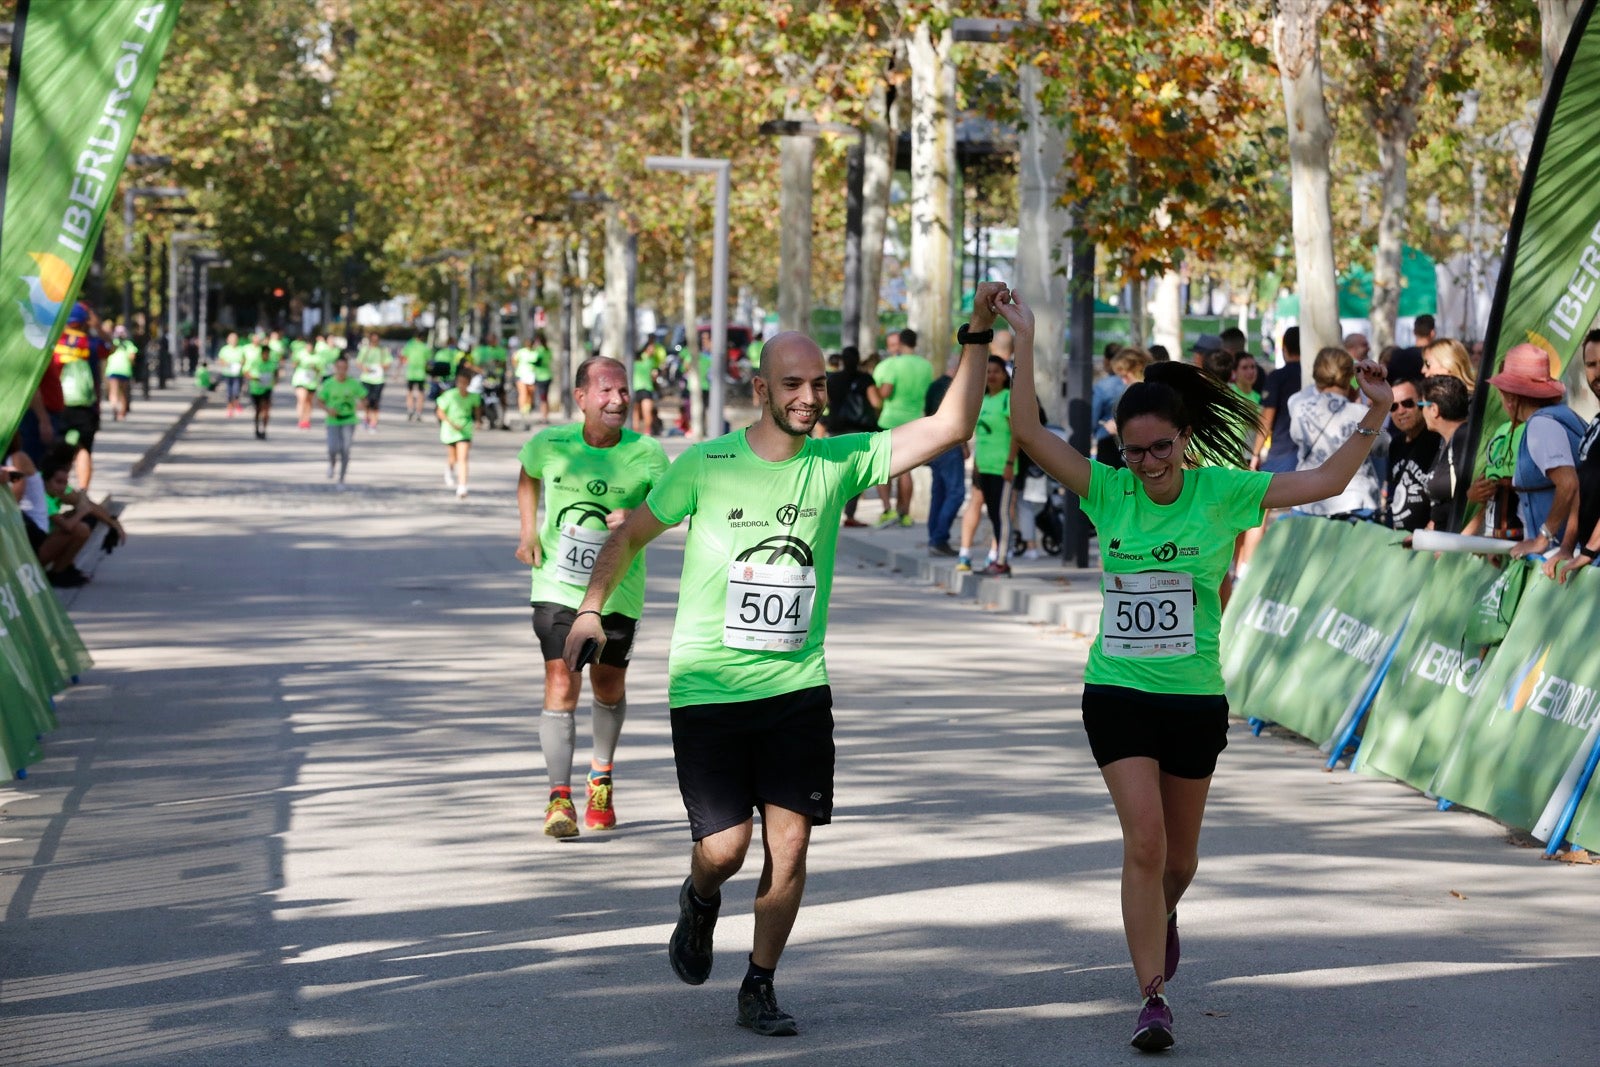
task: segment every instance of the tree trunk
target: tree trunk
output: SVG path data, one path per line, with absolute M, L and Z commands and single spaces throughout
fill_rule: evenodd
M 956 75 L 953 57 L 953 35 L 947 27 L 935 39 L 926 21 L 917 26 L 908 48 L 912 77 L 911 158 L 911 232 L 908 292 L 911 326 L 920 336 L 920 351 L 941 366 L 953 343 L 953 240 L 956 121 Z M 948 15 L 948 5 L 940 3 L 943 13 Z
M 1146 279 L 1140 278 L 1128 287 L 1129 295 L 1128 320 L 1129 324 L 1129 345 L 1142 349 L 1147 348 L 1145 330 L 1148 311 Z
M 858 336 L 854 341 L 864 359 L 878 348 L 879 310 L 884 246 L 886 237 L 894 152 L 894 127 L 892 110 L 888 98 L 886 81 L 880 81 L 873 91 L 866 108 L 866 117 L 862 127 L 864 171 L 860 279 L 861 293 L 861 312 Z M 845 338 L 842 343 L 851 344 L 853 339 Z
M 1067 137 L 1062 125 L 1042 112 L 1039 96 L 1043 74 L 1037 68 L 1028 64 L 1019 71 L 1023 123 L 1019 144 L 1019 223 L 1014 285 L 1035 313 L 1035 382 L 1037 395 L 1054 423 L 1066 424 L 1068 279 L 1062 257 L 1068 246 L 1069 213 L 1059 205 L 1063 190 L 1062 172 Z
M 624 362 L 631 353 L 627 351 L 626 339 L 629 315 L 628 298 L 628 235 L 626 223 L 617 204 L 608 204 L 605 212 L 604 291 L 601 355 Z
M 1273 43 L 1284 96 L 1290 152 L 1292 205 L 1301 349 L 1309 360 L 1323 347 L 1340 344 L 1330 196 L 1330 149 L 1332 130 L 1326 106 L 1320 57 L 1319 22 L 1332 0 L 1279 0 L 1273 23 Z M 1305 378 L 1307 391 L 1316 388 L 1308 374 Z
M 807 136 L 779 137 L 780 163 L 780 274 L 778 288 L 779 330 L 809 333 L 812 302 L 811 284 L 812 270 L 813 139 Z M 786 110 L 786 118 L 803 120 L 810 116 Z
M 1415 107 L 1401 106 L 1391 117 L 1393 125 L 1378 132 L 1378 146 L 1382 178 L 1377 250 L 1373 276 L 1373 296 L 1369 313 L 1372 351 L 1379 352 L 1394 342 L 1402 278 L 1402 260 L 1408 189 L 1407 149 L 1417 121 Z
M 1548 93 L 1555 68 L 1558 63 L 1577 15 L 1582 8 L 1583 0 L 1537 0 L 1540 18 L 1543 62 L 1542 73 L 1541 107 L 1544 96 Z
M 1180 361 L 1186 357 L 1183 346 L 1182 276 L 1177 272 L 1166 272 L 1158 279 L 1153 311 L 1154 318 L 1152 341 L 1165 347 L 1173 359 Z

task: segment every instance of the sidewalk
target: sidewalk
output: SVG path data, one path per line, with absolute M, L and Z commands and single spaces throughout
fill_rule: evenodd
M 1010 577 L 988 577 L 973 573 L 956 573 L 956 558 L 929 554 L 925 515 L 927 484 L 919 480 L 912 504 L 918 521 L 910 527 L 895 526 L 879 529 L 874 527 L 882 512 L 875 491 L 863 495 L 857 517 L 869 524 L 866 528 L 842 528 L 839 543 L 840 551 L 889 569 L 921 584 L 942 587 L 952 596 L 975 600 L 987 609 L 1026 616 L 1028 620 L 1062 628 L 1076 634 L 1095 634 L 1101 609 L 1100 574 L 1097 542 L 1091 540 L 1090 567 L 1082 570 L 1054 556 L 1032 561 L 1012 558 Z M 975 566 L 981 566 L 987 549 L 988 525 L 985 518 L 974 550 Z M 956 519 L 954 543 L 959 541 L 960 519 Z
M 164 390 L 152 390 L 150 400 L 140 399 L 135 391 L 128 418 L 119 422 L 112 422 L 109 405 L 102 406 L 102 423 L 95 440 L 93 477 L 90 487 L 91 496 L 98 500 L 109 494 L 124 502 L 138 497 L 142 489 L 141 480 L 194 416 L 211 398 L 194 390 L 188 380 Z

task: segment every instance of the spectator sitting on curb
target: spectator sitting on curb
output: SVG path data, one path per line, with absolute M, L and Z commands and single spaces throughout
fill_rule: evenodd
M 90 578 L 77 568 L 75 561 L 78 554 L 91 537 L 95 526 L 102 523 L 109 528 L 107 550 L 127 538 L 119 521 L 82 491 L 74 489 L 69 483 L 77 450 L 68 445 L 53 451 L 40 469 L 52 536 L 66 535 L 67 543 L 46 561 L 41 551 L 41 562 L 47 563 L 47 574 L 53 586 L 69 588 L 84 585 Z

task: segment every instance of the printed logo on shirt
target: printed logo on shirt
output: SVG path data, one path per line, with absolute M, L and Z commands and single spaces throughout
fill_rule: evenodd
M 587 490 L 591 495 L 598 496 L 604 496 L 608 491 L 609 487 L 607 482 L 602 479 L 597 478 L 589 481 L 586 486 Z
M 742 508 L 732 508 L 727 515 L 727 520 L 731 522 L 735 520 L 742 519 L 744 513 Z
M 708 460 L 718 460 L 735 458 L 735 453 L 705 453 L 704 458 Z
M 797 506 L 793 504 L 788 504 L 779 508 L 776 514 L 776 517 L 779 524 L 785 526 L 791 526 L 796 522 L 799 517 L 800 512 Z
M 1169 541 L 1158 546 L 1152 550 L 1152 556 L 1156 561 L 1165 563 L 1173 561 L 1178 556 L 1177 547 L 1174 542 Z
M 790 562 L 801 567 L 812 567 L 814 563 L 811 546 L 799 538 L 786 535 L 776 535 L 767 538 L 741 553 L 735 559 L 740 562 L 754 562 L 772 565 Z

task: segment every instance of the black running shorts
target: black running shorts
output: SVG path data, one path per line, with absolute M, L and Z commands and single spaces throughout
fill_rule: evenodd
M 755 808 L 769 804 L 810 817 L 815 826 L 832 821 L 834 752 L 831 688 L 823 685 L 768 698 L 730 703 L 693 705 L 671 708 L 672 737 L 680 791 L 687 811 L 693 840 L 698 840 L 747 821 Z
M 1220 753 L 1226 748 L 1229 710 L 1226 697 L 1146 693 L 1132 688 L 1086 684 L 1082 698 L 1083 723 L 1098 767 L 1131 757 L 1156 759 L 1162 772 L 1184 779 L 1204 779 L 1213 775 Z
M 369 410 L 374 411 L 379 410 L 384 387 L 384 383 L 363 383 L 365 388 L 367 406 Z
M 270 391 L 259 393 L 251 393 L 251 399 L 254 410 L 258 412 L 270 407 L 272 402 L 272 393 Z
M 566 642 L 571 628 L 576 618 L 576 609 L 550 602 L 530 602 L 533 609 L 533 629 L 539 641 L 544 660 L 551 661 L 563 659 Z M 610 613 L 601 616 L 602 629 L 606 637 L 606 642 L 598 658 L 598 663 L 625 669 L 629 663 L 638 620 L 621 613 Z
M 407 379 L 407 394 L 425 394 L 427 386 L 426 380 L 417 380 Z
M 101 422 L 99 408 L 87 406 L 82 407 L 66 406 L 60 414 L 62 430 L 58 435 L 64 437 L 66 432 L 77 431 L 77 445 L 84 450 L 92 452 L 96 436 Z

